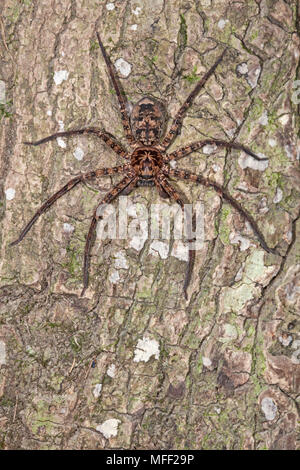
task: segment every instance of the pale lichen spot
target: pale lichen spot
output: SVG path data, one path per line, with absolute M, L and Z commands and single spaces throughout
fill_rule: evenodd
M 134 9 L 132 9 L 132 13 L 137 16 L 139 15 L 142 9 L 142 8 L 138 6 Z
M 6 85 L 4 81 L 0 80 L 0 104 L 5 104 L 6 102 Z
M 138 25 L 136 24 L 134 24 L 130 26 L 130 30 L 135 31 L 137 30 Z
M 48 116 L 52 116 L 52 110 L 48 109 L 50 110 L 47 110 L 47 114 Z
M 160 256 L 160 258 L 165 259 L 167 259 L 169 251 L 169 247 L 167 243 L 158 240 L 154 240 L 151 244 L 149 249 L 149 253 L 155 256 Z
M 282 115 L 279 119 L 278 119 L 280 123 L 284 126 L 287 124 L 288 124 L 289 120 L 289 115 L 287 114 Z
M 142 236 L 138 236 L 138 235 L 133 236 L 129 243 L 130 247 L 135 249 L 136 251 L 140 251 L 143 247 L 147 238 L 148 238 L 147 235 L 143 234 Z
M 101 383 L 97 383 L 94 388 L 93 390 L 93 394 L 95 398 L 99 398 L 99 397 L 101 393 L 102 388 L 102 384 Z
M 111 11 L 115 9 L 115 7 L 114 3 L 110 2 L 106 4 L 106 9 L 109 11 Z
M 271 138 L 268 140 L 268 142 L 271 147 L 275 147 L 277 143 L 277 141 L 275 139 Z
M 283 194 L 283 190 L 282 192 L 281 188 L 277 187 L 275 197 L 273 198 L 273 202 L 276 204 L 280 202 L 282 200 Z
M 113 418 L 105 421 L 100 425 L 97 426 L 96 429 L 98 431 L 106 438 L 108 439 L 112 437 L 116 437 L 118 433 L 118 427 L 121 422 L 119 419 L 115 419 Z
M 108 368 L 107 371 L 107 375 L 112 378 L 114 378 L 116 373 L 116 368 L 115 364 L 111 364 Z
M 56 85 L 59 85 L 64 81 L 68 79 L 69 73 L 67 70 L 59 70 L 54 73 L 54 81 Z
M 4 341 L 0 340 L 0 366 L 6 364 L 6 345 Z
M 251 246 L 256 246 L 252 244 L 248 238 L 244 237 L 240 234 L 236 232 L 231 232 L 229 236 L 229 239 L 232 244 L 239 244 L 240 251 L 244 251 L 248 249 Z
M 158 361 L 160 352 L 159 349 L 159 344 L 156 340 L 152 340 L 146 337 L 143 337 L 143 339 L 139 339 L 136 347 L 134 353 L 134 357 L 133 361 L 136 362 L 142 362 L 140 361 L 147 362 L 153 355 Z
M 72 233 L 74 230 L 74 226 L 68 223 L 64 223 L 63 226 L 63 231 L 66 233 Z
M 210 367 L 212 364 L 212 362 L 210 358 L 206 357 L 203 356 L 202 358 L 202 362 L 205 367 Z
M 59 131 L 62 132 L 64 131 L 64 122 L 61 120 L 59 120 L 58 123 L 59 127 Z
M 120 58 L 115 61 L 115 66 L 118 72 L 125 78 L 127 78 L 131 72 L 132 67 L 131 64 L 126 61 L 122 58 Z
M 279 342 L 285 347 L 288 347 L 293 340 L 293 337 L 290 335 L 283 334 L 278 337 Z
M 84 152 L 82 148 L 78 146 L 77 148 L 76 146 L 74 153 L 73 151 L 73 156 L 79 161 L 81 161 L 82 160 L 84 156 Z
M 9 188 L 5 190 L 6 200 L 13 200 L 15 197 L 15 189 L 13 188 Z
M 177 166 L 177 162 L 174 160 L 172 160 L 169 162 L 172 169 L 175 169 Z
M 185 244 L 180 240 L 176 241 L 175 240 L 172 250 L 171 255 L 177 258 L 182 261 L 188 261 L 189 257 L 189 249 L 187 245 Z
M 248 67 L 247 63 L 244 62 L 240 64 L 237 67 L 237 71 L 242 75 L 244 75 L 248 73 Z
M 219 339 L 220 342 L 224 343 L 236 340 L 238 338 L 238 334 L 237 330 L 235 326 L 228 323 L 225 323 L 223 329 L 224 327 L 223 333 L 223 337 L 222 335 Z
M 59 147 L 64 148 L 66 148 L 66 144 L 64 140 L 60 137 L 59 137 L 55 140 L 57 140 L 57 145 L 58 143 Z
M 128 269 L 129 267 L 128 262 L 123 252 L 121 251 L 120 251 L 116 253 L 115 258 L 115 267 L 118 269 Z
M 109 281 L 113 284 L 116 284 L 120 279 L 120 277 L 118 271 L 114 270 L 114 272 L 113 270 L 109 277 Z
M 274 400 L 270 397 L 264 397 L 261 402 L 261 408 L 264 414 L 266 419 L 269 421 L 271 421 L 275 419 L 277 412 L 277 406 Z
M 269 164 L 269 163 L 268 159 L 259 161 L 255 159 L 250 155 L 249 155 L 244 152 L 242 152 L 238 160 L 239 166 L 243 169 L 249 168 L 260 171 L 265 171 Z M 264 154 L 259 153 L 258 156 L 262 158 L 266 158 Z
M 209 155 L 216 151 L 217 150 L 217 146 L 214 144 L 208 144 L 204 146 L 202 150 L 203 150 L 203 153 Z
M 264 111 L 261 116 L 258 120 L 258 123 L 264 126 L 266 126 L 268 123 L 268 115 L 267 111 Z
M 286 154 L 289 159 L 292 159 L 293 157 L 293 150 L 291 146 L 289 145 L 285 145 L 284 148 Z
M 222 30 L 222 28 L 223 30 L 227 22 L 229 22 L 229 20 L 225 19 L 227 20 L 223 19 L 220 19 L 218 22 L 217 27 L 218 25 L 218 28 Z

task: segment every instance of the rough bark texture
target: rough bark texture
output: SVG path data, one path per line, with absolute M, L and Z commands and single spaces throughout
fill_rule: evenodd
M 299 58 L 297 0 L 268 0 L 240 2 L 217 0 L 165 1 L 117 0 L 112 3 L 95 0 L 3 0 L 1 4 L 1 106 L 1 161 L 0 428 L 1 447 L 8 449 L 116 449 L 297 449 L 297 395 L 299 391 L 299 179 L 297 156 L 297 89 L 293 89 Z M 193 201 L 203 200 L 205 217 L 205 244 L 198 253 L 188 301 L 182 295 L 186 262 L 161 250 L 151 250 L 151 239 L 138 251 L 126 240 L 98 241 L 93 248 L 89 290 L 80 298 L 84 242 L 93 208 L 112 182 L 109 178 L 74 189 L 42 217 L 19 246 L 8 247 L 39 205 L 63 184 L 82 171 L 119 164 L 120 160 L 95 137 L 78 137 L 37 147 L 23 146 L 23 140 L 36 140 L 64 128 L 102 125 L 125 144 L 117 103 L 96 41 L 95 30 L 99 30 L 113 62 L 120 58 L 132 65 L 131 74 L 121 82 L 133 103 L 147 93 L 165 101 L 171 117 L 202 75 L 227 45 L 230 52 L 189 111 L 173 149 L 206 136 L 239 141 L 269 158 L 267 167 L 257 167 L 238 151 L 197 152 L 181 161 L 177 166 L 200 172 L 222 184 L 254 215 L 270 246 L 276 246 L 281 256 L 266 254 L 242 219 L 212 191 L 184 183 L 177 184 Z M 130 197 L 132 201 L 148 204 L 161 201 L 155 190 L 139 188 Z

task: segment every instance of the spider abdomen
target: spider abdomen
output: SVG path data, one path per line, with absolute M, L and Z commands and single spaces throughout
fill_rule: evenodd
M 159 142 L 165 131 L 166 117 L 165 109 L 162 103 L 150 97 L 144 97 L 133 106 L 130 118 L 130 122 L 133 134 L 137 141 L 146 146 L 151 146 Z

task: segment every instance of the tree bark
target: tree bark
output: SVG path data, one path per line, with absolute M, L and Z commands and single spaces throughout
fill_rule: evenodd
M 299 45 L 299 13 L 296 0 L 233 2 L 226 0 L 163 1 L 27 0 L 5 0 L 1 3 L 0 128 L 1 257 L 0 262 L 0 443 L 6 449 L 297 449 L 297 400 L 300 376 L 299 299 L 299 170 L 297 156 L 297 137 L 299 130 Z M 117 180 L 118 176 L 76 186 L 41 217 L 18 246 L 9 246 L 40 205 L 76 174 L 125 163 L 96 137 L 78 136 L 33 147 L 23 145 L 59 131 L 92 126 L 105 127 L 127 148 L 116 99 L 94 32 L 98 31 L 113 63 L 124 64 L 118 73 L 129 100 L 134 103 L 147 94 L 165 102 L 170 120 L 201 77 L 227 46 L 229 51 L 187 113 L 180 135 L 171 146 L 172 151 L 200 139 L 215 138 L 239 142 L 269 159 L 259 164 L 241 151 L 207 147 L 179 161 L 178 166 L 212 179 L 225 187 L 255 219 L 270 247 L 276 247 L 278 256 L 264 252 L 248 224 L 213 190 L 183 182 L 175 183 L 191 202 L 203 201 L 205 242 L 198 251 L 187 302 L 183 294 L 185 254 L 181 241 L 171 240 L 97 239 L 92 251 L 89 288 L 81 298 L 84 244 L 92 214 L 98 202 Z M 127 199 L 139 207 L 163 202 L 155 188 L 137 188 Z

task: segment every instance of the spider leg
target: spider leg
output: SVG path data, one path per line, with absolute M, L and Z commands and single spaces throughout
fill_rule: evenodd
M 236 149 L 241 150 L 248 154 L 258 161 L 265 161 L 269 159 L 259 157 L 249 148 L 239 143 L 235 142 L 229 142 L 218 139 L 205 139 L 205 140 L 197 142 L 192 143 L 189 145 L 181 148 L 177 150 L 166 156 L 165 161 L 178 160 L 188 155 L 193 152 L 202 148 L 206 145 L 212 145 L 214 144 L 219 147 L 223 147 L 229 149 Z
M 167 181 L 166 177 L 161 174 L 157 175 L 157 185 L 160 185 L 162 191 L 171 199 L 172 199 L 181 206 L 182 210 L 184 210 L 184 202 L 180 195 L 172 185 Z M 189 249 L 189 256 L 188 263 L 186 271 L 184 285 L 183 289 L 186 300 L 188 300 L 187 291 L 191 278 L 193 270 L 195 259 L 195 250 Z M 193 242 L 195 239 L 189 239 L 188 242 Z
M 258 227 L 256 222 L 252 216 L 228 193 L 226 189 L 217 183 L 200 175 L 197 175 L 185 170 L 177 170 L 171 169 L 166 166 L 165 165 L 164 170 L 164 174 L 171 176 L 176 177 L 183 180 L 188 180 L 202 185 L 208 187 L 212 187 L 219 195 L 221 197 L 240 213 L 245 220 L 248 221 L 252 228 L 263 249 L 269 253 L 278 254 L 275 249 L 270 248 L 267 243 L 262 233 Z
M 17 240 L 13 241 L 9 246 L 13 246 L 21 242 L 31 228 L 40 216 L 50 208 L 56 200 L 57 200 L 69 191 L 75 187 L 78 183 L 97 177 L 102 176 L 106 176 L 114 174 L 121 174 L 127 169 L 127 165 L 120 166 L 109 168 L 103 168 L 92 171 L 78 176 L 72 179 L 67 183 L 47 200 L 37 211 L 32 218 L 24 228 L 21 232 Z
M 165 149 L 169 146 L 176 136 L 180 131 L 184 115 L 187 110 L 191 105 L 197 95 L 208 79 L 214 72 L 219 64 L 222 60 L 226 51 L 226 48 L 216 61 L 212 67 L 208 70 L 202 78 L 197 84 L 193 91 L 192 91 L 175 116 L 172 125 L 170 129 L 164 138 L 161 144 L 161 148 Z
M 104 204 L 108 204 L 111 202 L 124 191 L 124 188 L 131 187 L 131 191 L 135 187 L 138 177 L 126 176 L 128 177 L 123 178 L 120 182 L 107 193 L 97 206 L 93 214 L 88 234 L 86 240 L 84 255 L 83 276 L 83 281 L 84 286 L 80 296 L 83 296 L 88 286 L 89 276 L 90 255 L 90 251 L 94 240 L 94 236 L 96 227 L 98 220 L 102 218 L 102 215 L 97 215 L 97 211 L 100 205 Z
M 117 76 L 113 66 L 108 55 L 107 54 L 98 32 L 96 32 L 99 44 L 102 54 L 107 66 L 109 75 L 113 84 L 119 103 L 122 121 L 123 126 L 125 133 L 127 139 L 130 144 L 134 144 L 135 140 L 131 130 L 129 117 L 127 112 L 128 104 L 126 96 L 121 84 Z
M 50 141 L 54 140 L 59 137 L 69 137 L 74 135 L 83 134 L 93 134 L 100 138 L 112 149 L 119 155 L 124 158 L 128 159 L 128 152 L 118 143 L 116 141 L 113 135 L 99 128 L 92 127 L 90 128 L 86 128 L 55 133 L 40 140 L 33 142 L 24 142 L 24 144 L 29 145 L 37 146 Z

